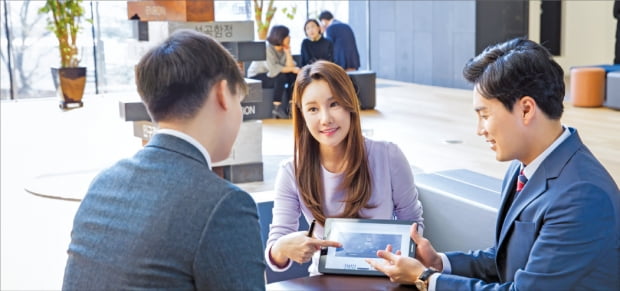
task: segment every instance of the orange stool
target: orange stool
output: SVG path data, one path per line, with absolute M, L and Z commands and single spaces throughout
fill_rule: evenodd
M 597 67 L 578 67 L 576 68 L 572 68 L 570 72 L 570 93 L 573 106 L 580 107 L 599 107 L 603 105 L 605 93 L 605 80 L 606 74 L 605 69 Z

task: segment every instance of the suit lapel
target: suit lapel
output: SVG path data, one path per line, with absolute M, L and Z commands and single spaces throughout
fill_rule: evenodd
M 507 211 L 510 206 L 510 195 L 514 192 L 520 164 L 519 162 L 514 162 L 508 169 L 504 179 L 504 183 L 502 189 L 502 195 L 501 204 L 499 209 L 498 214 L 496 225 L 496 242 L 499 246 L 499 241 L 502 228 L 506 217 Z
M 551 178 L 546 171 L 544 165 L 541 165 L 536 171 L 535 173 L 525 185 L 521 192 L 514 197 L 512 204 L 505 206 L 509 207 L 502 225 L 499 240 L 499 245 L 501 246 L 505 239 L 508 232 L 521 212 L 534 200 L 541 195 L 547 190 L 547 179 Z M 516 178 L 514 182 L 516 183 Z
M 501 224 L 498 219 L 498 226 L 501 225 L 499 232 L 499 237 L 497 245 L 499 251 L 505 241 L 507 234 L 522 211 L 534 200 L 547 191 L 548 180 L 557 178 L 563 168 L 579 148 L 583 146 L 576 130 L 569 128 L 571 135 L 552 152 L 541 164 L 528 181 L 523 189 L 513 201 L 512 205 L 508 205 L 507 199 L 509 192 L 514 190 L 513 186 L 516 182 L 518 167 L 512 169 L 512 173 L 511 184 L 505 185 L 503 192 L 504 197 L 502 201 L 502 207 L 499 211 L 504 211 L 506 207 L 509 207 Z

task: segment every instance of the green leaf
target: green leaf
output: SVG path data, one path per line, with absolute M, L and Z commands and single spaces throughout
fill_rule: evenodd
M 78 57 L 79 53 L 77 47 L 75 47 L 77 33 L 82 29 L 81 20 L 92 23 L 92 19 L 88 18 L 83 18 L 84 14 L 84 9 L 81 4 L 84 0 L 46 0 L 44 5 L 38 11 L 39 14 L 48 14 L 47 24 L 46 28 L 53 33 L 57 37 L 59 44 L 59 50 L 61 57 L 61 67 L 67 67 L 78 66 L 79 61 Z

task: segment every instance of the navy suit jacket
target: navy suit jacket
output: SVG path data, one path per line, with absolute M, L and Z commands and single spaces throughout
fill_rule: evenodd
M 139 289 L 195 290 L 265 290 L 263 251 L 256 205 L 251 197 L 245 192 L 214 174 L 199 150 L 184 140 L 168 134 L 156 134 L 144 148 L 131 158 L 123 160 L 98 175 L 92 183 L 75 216 L 63 285 L 63 290 L 116 290 Z
M 345 69 L 350 68 L 358 69 L 360 66 L 360 58 L 355 39 L 354 33 L 349 25 L 334 19 L 331 25 L 328 26 L 325 34 L 326 38 L 333 42 L 333 62 Z
M 620 191 L 610 175 L 582 142 L 575 129 L 569 128 L 571 135 L 554 150 L 542 163 L 510 206 L 509 198 L 514 192 L 520 164 L 515 160 L 507 170 L 502 187 L 502 202 L 498 214 L 495 246 L 485 250 L 447 253 L 452 269 L 452 274 L 442 274 L 437 281 L 436 290 L 620 290 Z

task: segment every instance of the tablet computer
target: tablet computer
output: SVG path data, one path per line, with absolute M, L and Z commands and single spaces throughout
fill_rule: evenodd
M 329 274 L 367 275 L 380 276 L 385 276 L 385 274 L 372 268 L 364 259 L 383 260 L 376 256 L 377 250 L 384 250 L 388 244 L 392 245 L 394 252 L 400 250 L 403 256 L 415 257 L 415 244 L 410 237 L 410 227 L 414 221 L 366 219 L 336 218 L 326 218 L 324 240 L 339 241 L 343 246 L 339 248 L 329 247 L 321 250 L 319 262 L 319 272 Z

